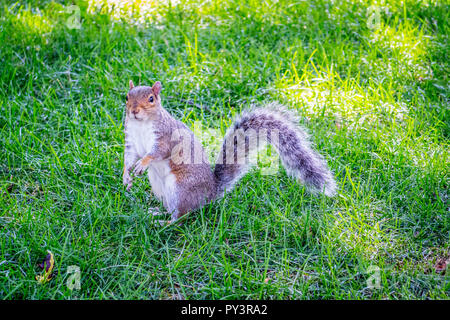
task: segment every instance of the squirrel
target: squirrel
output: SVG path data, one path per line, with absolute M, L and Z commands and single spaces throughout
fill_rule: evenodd
M 259 135 L 264 137 L 277 151 L 288 174 L 304 184 L 313 193 L 321 192 L 330 197 L 336 194 L 336 184 L 332 174 L 323 158 L 311 148 L 306 132 L 299 126 L 297 117 L 280 104 L 273 103 L 244 112 L 238 117 L 227 131 L 214 170 L 212 170 L 201 142 L 197 140 L 192 131 L 182 122 L 175 119 L 161 104 L 161 83 L 157 80 L 153 86 L 135 86 L 131 80 L 126 98 L 126 107 L 124 127 L 125 136 L 123 183 L 129 191 L 133 181 L 131 174 L 140 175 L 147 170 L 150 184 L 156 197 L 163 202 L 164 207 L 171 216 L 169 223 L 174 222 L 185 214 L 200 208 L 208 203 L 224 196 L 252 166 L 248 162 L 249 155 L 258 151 L 263 144 L 251 143 Z

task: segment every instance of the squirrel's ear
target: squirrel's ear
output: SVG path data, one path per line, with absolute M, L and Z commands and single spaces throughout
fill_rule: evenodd
M 134 88 L 134 85 L 131 79 L 129 82 L 129 88 L 130 90 Z
M 152 89 L 153 93 L 157 96 L 158 96 L 162 88 L 161 82 L 157 81 L 156 81 L 153 86 Z

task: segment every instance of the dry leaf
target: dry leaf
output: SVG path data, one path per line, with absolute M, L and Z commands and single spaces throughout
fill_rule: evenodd
M 38 275 L 36 276 L 36 280 L 41 284 L 43 284 L 49 281 L 53 278 L 55 274 L 53 273 L 54 265 L 54 257 L 53 255 L 49 250 L 48 253 L 44 260 L 39 264 L 38 265 L 43 271 L 43 275 Z
M 445 257 L 438 260 L 434 267 L 437 273 L 440 273 L 445 274 L 447 267 L 450 261 L 450 257 L 445 258 Z

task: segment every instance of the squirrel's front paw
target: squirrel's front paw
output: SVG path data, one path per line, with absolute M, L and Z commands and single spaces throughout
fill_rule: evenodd
M 143 173 L 149 166 L 150 160 L 151 160 L 149 156 L 146 156 L 136 163 L 135 167 L 133 171 L 133 172 L 135 175 L 139 175 Z
M 123 178 L 123 185 L 126 186 L 126 190 L 129 191 L 132 186 L 132 179 L 129 173 L 127 172 L 129 171 L 124 171 Z

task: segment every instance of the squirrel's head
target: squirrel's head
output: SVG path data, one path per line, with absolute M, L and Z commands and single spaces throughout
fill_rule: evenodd
M 161 106 L 160 92 L 162 88 L 160 81 L 155 82 L 152 87 L 146 86 L 134 86 L 133 82 L 130 79 L 129 85 L 130 89 L 126 97 L 126 111 L 128 115 L 131 119 L 142 120 L 146 120 L 150 119 Z

